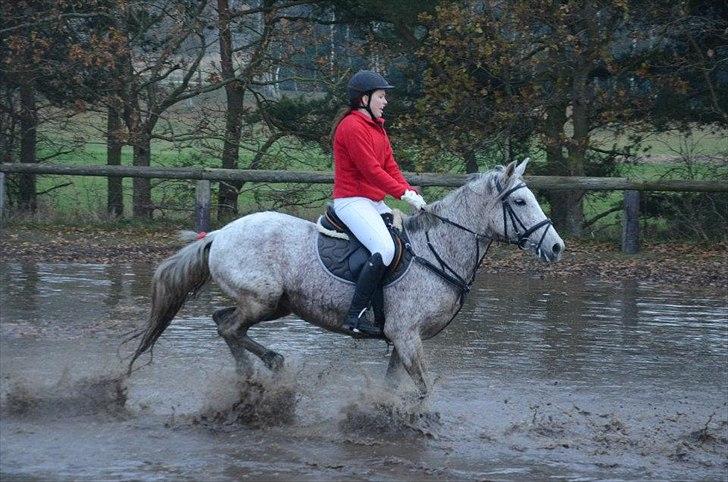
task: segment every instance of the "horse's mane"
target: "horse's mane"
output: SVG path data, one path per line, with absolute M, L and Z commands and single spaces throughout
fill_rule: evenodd
M 442 214 L 443 206 L 447 206 L 463 196 L 463 192 L 468 189 L 488 195 L 496 191 L 496 181 L 502 174 L 505 168 L 504 166 L 498 165 L 488 171 L 481 173 L 476 173 L 469 176 L 466 184 L 457 189 L 452 191 L 441 200 L 428 204 L 428 211 L 438 214 Z M 404 222 L 405 229 L 409 232 L 425 231 L 434 227 L 441 223 L 436 217 L 428 215 L 426 211 L 422 211 L 414 215 L 405 217 Z

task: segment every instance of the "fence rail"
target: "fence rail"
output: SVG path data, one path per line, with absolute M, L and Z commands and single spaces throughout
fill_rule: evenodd
M 238 181 L 258 183 L 288 183 L 333 184 L 333 172 L 258 170 L 240 170 L 209 168 L 185 168 L 95 165 L 63 165 L 12 163 L 0 163 L 0 221 L 4 215 L 5 185 L 5 173 L 15 173 L 41 175 L 52 175 L 148 178 L 196 180 L 196 230 L 209 230 L 210 218 L 211 194 L 210 183 L 214 181 Z M 624 191 L 624 204 L 622 238 L 622 250 L 627 253 L 636 253 L 639 249 L 639 191 L 724 192 L 728 192 L 728 183 L 716 181 L 674 180 L 645 181 L 621 178 L 539 176 L 524 176 L 531 188 L 547 190 Z M 468 176 L 462 174 L 412 173 L 404 172 L 405 176 L 411 184 L 421 186 L 459 187 L 467 181 Z
M 62 165 L 11 163 L 0 163 L 0 172 L 10 173 L 110 177 L 130 177 L 149 178 L 277 183 L 331 184 L 333 180 L 333 172 L 261 170 L 241 170 L 210 168 L 187 168 L 90 165 Z M 531 188 L 550 190 L 578 190 L 601 191 L 623 190 L 646 191 L 675 191 L 728 192 L 728 183 L 716 181 L 670 180 L 646 181 L 620 178 L 542 176 L 524 176 Z M 458 187 L 465 183 L 468 176 L 463 174 L 414 173 L 404 172 L 405 176 L 412 185 L 427 186 Z

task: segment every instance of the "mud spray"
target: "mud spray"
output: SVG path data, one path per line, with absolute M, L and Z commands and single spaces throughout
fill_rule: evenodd
M 27 381 L 17 380 L 11 383 L 11 387 L 0 405 L 0 412 L 5 416 L 32 418 L 59 418 L 79 416 L 94 416 L 98 415 L 119 417 L 129 415 L 126 408 L 127 396 L 126 377 L 122 375 L 100 376 L 72 381 L 67 369 L 58 382 L 50 386 L 40 386 Z

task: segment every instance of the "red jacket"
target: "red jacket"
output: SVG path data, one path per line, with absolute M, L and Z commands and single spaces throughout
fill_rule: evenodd
M 342 119 L 335 132 L 333 145 L 334 167 L 334 181 L 333 198 L 359 196 L 366 197 L 375 201 L 380 201 L 388 194 L 398 199 L 404 194 L 405 190 L 412 188 L 402 175 L 394 159 L 391 145 L 383 125 L 384 119 L 374 120 L 358 111 L 354 111 Z

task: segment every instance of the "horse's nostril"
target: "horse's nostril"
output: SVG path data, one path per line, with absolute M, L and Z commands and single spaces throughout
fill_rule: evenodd
M 556 254 L 560 252 L 561 250 L 561 245 L 557 243 L 558 244 L 554 244 L 552 248 L 552 252 Z

